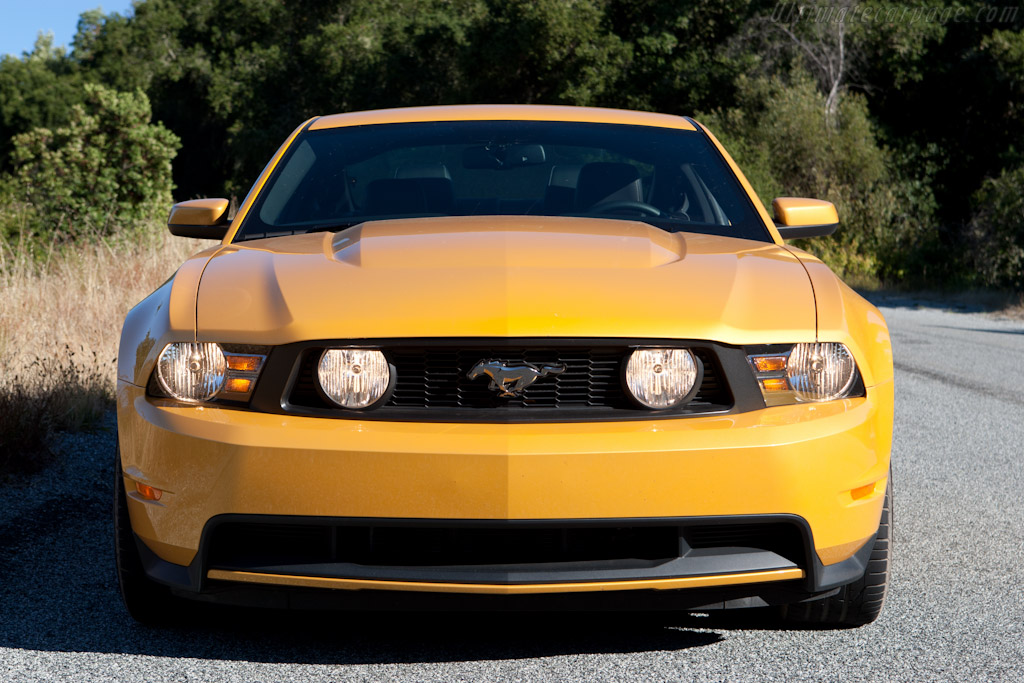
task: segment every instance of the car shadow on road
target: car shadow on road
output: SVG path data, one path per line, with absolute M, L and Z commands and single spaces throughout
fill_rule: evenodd
M 7 623 L 0 634 L 0 646 L 42 651 L 111 653 L 265 663 L 342 664 L 430 663 L 519 659 L 586 654 L 615 654 L 681 650 L 712 645 L 724 639 L 718 632 L 680 626 L 657 616 L 648 622 L 640 615 L 589 614 L 413 613 L 370 614 L 355 612 L 313 613 L 258 611 L 202 606 L 192 612 L 193 622 L 152 628 L 134 623 L 123 610 L 112 586 L 97 587 L 87 595 L 54 591 L 51 598 L 36 594 L 32 610 Z
M 116 653 L 270 663 L 371 664 L 536 658 L 560 655 L 673 651 L 712 645 L 724 639 L 720 632 L 705 628 L 704 620 L 690 615 L 598 613 L 441 613 L 291 612 L 248 610 L 196 604 L 184 624 L 154 628 L 134 623 L 121 605 L 114 578 L 110 522 L 109 485 L 100 484 L 99 475 L 84 496 L 46 500 L 0 527 L 0 647 L 40 651 Z

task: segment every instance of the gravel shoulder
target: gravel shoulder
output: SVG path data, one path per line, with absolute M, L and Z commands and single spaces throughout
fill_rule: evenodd
M 1024 507 L 1019 503 L 1024 484 L 1024 322 L 985 314 L 952 312 L 910 301 L 876 300 L 892 327 L 897 371 L 897 406 L 894 450 L 895 526 L 894 582 L 884 612 L 874 625 L 847 631 L 785 630 L 743 622 L 739 612 L 720 617 L 681 615 L 330 614 L 317 616 L 210 609 L 198 609 L 193 625 L 155 629 L 135 625 L 124 613 L 116 592 L 109 527 L 114 429 L 112 417 L 96 433 L 67 435 L 60 447 L 67 453 L 43 473 L 0 489 L 0 677 L 5 681 L 75 680 L 218 681 L 293 680 L 311 681 L 368 680 L 637 680 L 1024 680 Z

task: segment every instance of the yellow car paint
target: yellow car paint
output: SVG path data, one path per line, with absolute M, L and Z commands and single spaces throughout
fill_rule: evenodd
M 186 565 L 196 553 L 204 521 L 218 514 L 233 513 L 360 517 L 467 519 L 611 518 L 794 513 L 811 523 L 818 551 L 836 563 L 854 553 L 854 547 L 842 558 L 827 549 L 865 539 L 877 528 L 884 489 L 854 501 L 849 491 L 888 478 L 888 428 L 892 421 L 892 382 L 869 389 L 867 398 L 779 407 L 732 415 L 622 422 L 531 424 L 429 423 L 338 420 L 267 414 L 212 406 L 196 407 L 147 398 L 143 389 L 122 382 L 118 388 L 118 415 L 123 464 L 136 469 L 148 484 L 169 492 L 158 507 L 131 501 L 132 528 L 164 559 Z
M 814 289 L 817 313 L 817 336 L 820 341 L 840 341 L 846 344 L 850 349 L 867 380 L 866 368 L 870 368 L 872 383 L 890 382 L 893 377 L 893 358 L 890 334 L 883 316 L 875 306 L 861 297 L 833 274 L 823 262 L 812 254 L 794 247 L 787 246 L 788 250 L 798 257 L 805 268 Z
M 197 314 L 200 341 L 278 344 L 309 339 L 412 337 L 632 337 L 716 340 L 732 344 L 813 341 L 815 324 L 812 288 L 800 263 L 789 251 L 768 243 L 683 233 L 671 235 L 646 224 L 631 221 L 552 217 L 453 217 L 378 221 L 343 231 L 267 239 L 224 247 L 211 261 L 199 291 Z M 357 296 L 310 296 L 311 292 L 352 292 L 358 287 Z
M 213 226 L 220 222 L 228 212 L 229 200 L 222 198 L 205 198 L 181 202 L 173 206 L 167 221 L 168 225 Z
M 830 202 L 815 199 L 788 197 L 774 198 L 772 204 L 776 219 L 781 225 L 789 226 L 833 225 L 838 223 L 839 219 L 834 205 Z
M 514 120 L 525 121 L 557 121 L 620 124 L 658 127 L 692 131 L 695 127 L 686 118 L 658 113 L 602 108 L 549 105 L 458 105 L 402 108 L 365 111 L 331 115 L 318 118 L 310 126 L 311 131 L 337 127 L 412 122 Z
M 657 114 L 581 108 L 498 106 L 438 107 L 351 113 L 311 119 L 294 130 L 263 170 L 219 245 L 191 257 L 166 284 L 128 313 L 118 358 L 117 413 L 126 492 L 141 482 L 164 491 L 159 503 L 128 495 L 132 530 L 160 559 L 186 566 L 195 558 L 205 521 L 220 513 L 489 520 L 642 518 L 784 513 L 802 516 L 813 530 L 815 550 L 824 566 L 843 562 L 874 537 L 888 480 L 893 418 L 892 353 L 888 330 L 879 311 L 843 284 L 814 256 L 784 244 L 770 216 L 725 148 L 700 124 L 738 178 L 775 244 L 688 233 L 670 234 L 634 221 L 547 217 L 453 217 L 378 221 L 342 231 L 232 243 L 262 186 L 302 130 L 396 122 L 507 119 L 605 122 L 695 130 L 689 119 Z M 862 398 L 775 407 L 735 414 L 629 421 L 510 424 L 375 421 L 266 414 L 215 405 L 194 406 L 147 396 L 145 388 L 164 345 L 177 340 L 272 345 L 315 339 L 360 339 L 409 337 L 557 337 L 699 339 L 737 345 L 830 341 L 845 343 L 857 361 L 867 392 Z M 497 586 L 303 579 L 241 572 L 213 577 L 243 582 L 346 588 L 510 593 L 693 587 L 800 578 L 801 569 L 761 576 L 729 575 L 658 581 Z
M 210 258 L 223 247 L 217 246 L 199 252 L 188 258 L 173 276 L 152 294 L 141 302 L 128 313 L 122 330 L 117 363 L 118 381 L 145 382 L 144 378 L 152 369 L 158 355 L 167 343 L 174 341 L 195 341 L 195 321 L 196 299 L 200 278 Z

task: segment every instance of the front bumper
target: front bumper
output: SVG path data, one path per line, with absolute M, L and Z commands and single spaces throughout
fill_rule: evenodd
M 133 530 L 144 545 L 144 557 L 153 578 L 190 590 L 205 590 L 211 580 L 329 588 L 496 593 L 669 589 L 796 581 L 811 593 L 854 580 L 863 570 L 862 557 L 877 529 L 889 470 L 893 397 L 891 382 L 868 389 L 866 398 L 764 409 L 741 414 L 631 422 L 524 424 L 464 424 L 331 420 L 259 413 L 215 407 L 186 407 L 145 397 L 144 389 L 124 382 L 118 385 L 118 416 L 121 454 Z M 303 517 L 313 519 L 441 520 L 460 521 L 631 520 L 717 518 L 789 518 L 802 528 L 807 553 L 784 564 L 708 565 L 698 571 L 693 563 L 656 576 L 636 571 L 588 579 L 557 571 L 534 581 L 518 581 L 506 574 L 500 581 L 439 580 L 427 571 L 380 579 L 320 571 L 309 574 L 211 569 L 199 548 L 209 521 L 229 515 Z M 159 502 L 147 501 L 134 493 L 136 481 L 164 491 Z

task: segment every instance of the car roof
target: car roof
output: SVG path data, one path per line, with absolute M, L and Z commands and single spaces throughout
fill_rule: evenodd
M 514 121 L 550 121 L 625 124 L 696 131 L 694 124 L 686 118 L 667 114 L 603 108 L 550 105 L 448 105 L 374 110 L 337 114 L 319 117 L 311 123 L 308 130 L 314 130 L 363 125 L 416 122 L 509 120 Z

